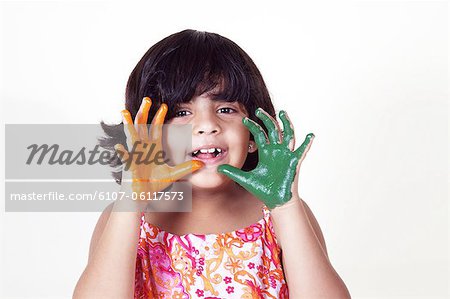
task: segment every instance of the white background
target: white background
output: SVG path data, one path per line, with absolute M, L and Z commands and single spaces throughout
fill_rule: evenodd
M 286 109 L 294 123 L 299 144 L 310 131 L 317 136 L 301 168 L 300 195 L 310 205 L 323 229 L 332 263 L 347 285 L 354 298 L 449 298 L 448 215 L 448 3 L 444 1 L 425 2 L 389 1 L 278 3 L 222 1 L 179 1 L 132 3 L 75 1 L 71 2 L 2 2 L 1 7 L 1 79 L 2 123 L 77 123 L 120 122 L 126 81 L 134 66 L 149 47 L 166 36 L 187 28 L 215 32 L 232 39 L 252 57 L 264 76 L 277 110 Z M 90 238 L 99 213 L 7 213 L 1 208 L 3 298 L 70 298 L 74 287 L 86 263 Z M 4 162 L 4 149 L 2 145 L 2 166 Z

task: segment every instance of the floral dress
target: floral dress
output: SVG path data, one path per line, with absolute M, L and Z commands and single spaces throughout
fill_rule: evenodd
M 277 242 L 268 208 L 264 205 L 262 209 L 264 217 L 256 223 L 242 229 L 227 233 L 213 234 L 195 234 L 177 235 L 166 232 L 147 222 L 142 214 L 136 265 L 135 286 L 135 298 L 175 298 L 179 299 L 200 298 L 288 298 L 288 290 L 281 262 L 281 251 Z

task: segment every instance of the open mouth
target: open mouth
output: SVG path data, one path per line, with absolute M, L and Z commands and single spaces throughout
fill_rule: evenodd
M 224 150 L 220 149 L 222 148 L 211 148 L 209 149 L 202 149 L 194 151 L 191 154 L 192 157 L 207 158 L 214 158 L 223 153 Z
M 211 164 L 216 162 L 220 160 L 224 157 L 226 156 L 226 150 L 222 148 L 216 147 L 211 147 L 207 148 L 204 148 L 195 150 L 189 154 L 192 158 L 193 159 L 200 160 L 208 164 Z

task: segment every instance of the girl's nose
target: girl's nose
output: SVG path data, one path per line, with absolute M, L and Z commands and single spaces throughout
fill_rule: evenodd
M 209 132 L 208 130 L 198 130 L 198 134 L 213 134 L 218 132 L 219 131 L 215 129 Z
M 219 124 L 216 119 L 213 118 L 215 117 L 207 116 L 206 115 L 203 117 L 198 117 L 193 125 L 193 133 L 196 135 L 213 135 L 218 134 L 221 130 Z

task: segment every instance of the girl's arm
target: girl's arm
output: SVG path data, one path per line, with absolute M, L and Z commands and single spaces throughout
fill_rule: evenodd
M 276 235 L 282 249 L 282 257 L 290 294 L 293 298 L 350 298 L 350 295 L 344 283 L 334 269 L 329 261 L 320 228 L 311 212 L 311 221 L 308 216 L 309 210 L 298 194 L 298 182 L 300 166 L 308 151 L 315 136 L 311 133 L 307 135 L 304 142 L 299 148 L 295 149 L 294 129 L 285 111 L 280 111 L 279 116 L 283 124 L 284 131 L 282 133 L 277 121 L 262 109 L 258 108 L 255 112 L 256 116 L 261 119 L 268 130 L 268 135 L 258 123 L 246 117 L 243 121 L 254 137 L 258 148 L 258 164 L 255 169 L 245 172 L 235 167 L 226 164 L 218 166 L 218 171 L 228 176 L 260 199 L 271 211 Z
M 306 204 L 300 197 L 293 197 L 289 202 L 282 206 L 274 208 L 271 212 L 274 228 L 278 242 L 282 250 L 283 265 L 289 289 L 289 295 L 295 298 L 351 298 L 348 290 L 345 284 L 336 272 L 329 261 L 324 241 L 319 227 L 312 214 L 308 216 L 309 212 Z
M 92 237 L 90 254 L 88 263 L 76 286 L 73 296 L 74 299 L 83 298 L 133 298 L 134 292 L 135 267 L 136 263 L 137 247 L 139 235 L 140 212 L 123 212 L 115 203 L 107 207 L 100 217 Z
M 126 200 L 114 202 L 113 206 L 103 212 L 94 231 L 92 239 L 88 264 L 80 278 L 74 291 L 73 298 L 134 298 L 135 269 L 140 228 L 141 211 L 145 208 L 146 202 Z M 122 172 L 122 184 L 121 191 L 127 194 L 122 198 L 134 198 L 133 193 L 140 195 L 160 191 L 186 175 L 202 167 L 203 163 L 199 161 L 188 161 L 172 167 L 167 164 L 145 163 L 140 161 L 139 156 L 149 157 L 153 148 L 149 143 L 155 145 L 157 149 L 162 149 L 162 127 L 168 109 L 166 103 L 161 105 L 152 121 L 150 129 L 146 126 L 151 103 L 150 98 L 144 98 L 134 121 L 129 111 L 122 110 L 123 122 L 126 128 L 125 132 L 129 149 L 136 149 L 135 152 L 127 152 L 122 144 L 118 144 L 114 147 L 121 159 L 122 164 L 130 167 Z M 153 162 L 156 151 L 148 160 Z

